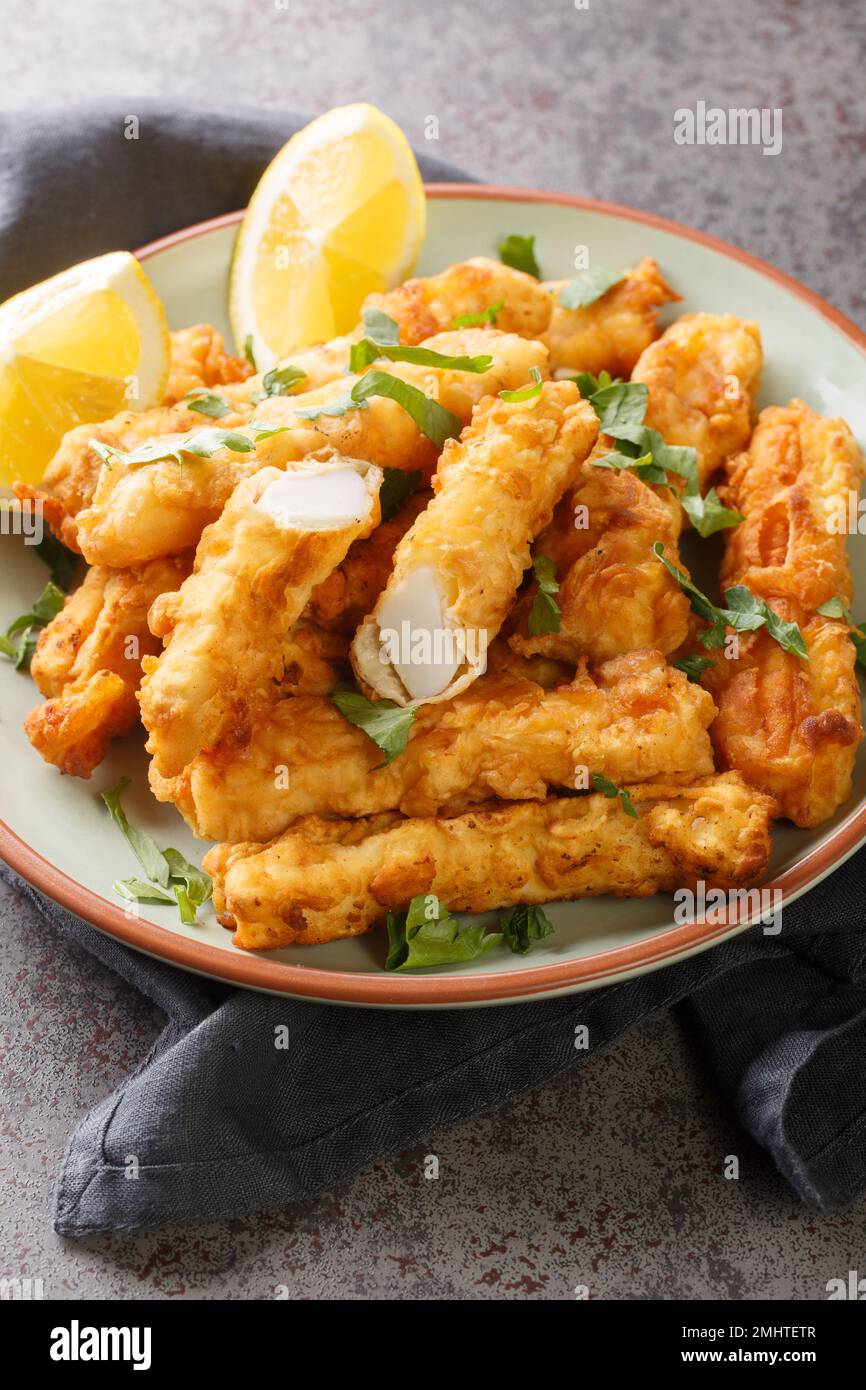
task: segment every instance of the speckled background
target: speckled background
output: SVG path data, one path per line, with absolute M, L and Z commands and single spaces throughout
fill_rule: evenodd
M 382 1164 L 316 1203 L 251 1220 L 78 1243 L 60 1241 L 51 1231 L 50 1190 L 66 1137 L 78 1117 L 137 1065 L 159 1028 L 159 1018 L 129 988 L 53 933 L 0 884 L 2 1223 L 0 1275 L 43 1277 L 46 1298 L 573 1298 L 579 1286 L 597 1298 L 824 1298 L 826 1281 L 864 1264 L 866 1209 L 821 1218 L 798 1204 L 716 1097 L 709 1077 L 671 1017 L 651 1020 L 588 1067 L 497 1114 L 431 1137 L 422 1150 Z M 359 98 L 379 103 L 422 145 L 426 116 L 439 116 L 439 138 L 428 149 L 488 180 L 576 193 L 647 208 L 726 237 L 802 279 L 866 328 L 866 298 L 860 256 L 866 185 L 865 10 L 848 0 L 730 0 L 718 5 L 659 0 L 544 0 L 436 0 L 315 0 L 210 0 L 206 6 L 178 6 L 175 0 L 78 0 L 72 5 L 4 0 L 0 103 L 10 108 L 117 95 L 126 110 L 133 95 L 207 102 L 243 102 L 312 112 Z M 673 112 L 697 103 L 783 109 L 783 152 L 773 158 L 752 147 L 679 147 L 673 141 Z M 424 1179 L 424 1154 L 439 1158 L 439 1180 Z M 739 1180 L 723 1177 L 725 1156 L 740 1157 Z

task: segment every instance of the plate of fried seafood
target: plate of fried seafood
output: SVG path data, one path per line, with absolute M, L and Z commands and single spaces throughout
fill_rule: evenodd
M 753 922 L 783 932 L 784 905 L 833 870 L 866 838 L 866 778 L 857 669 L 866 641 L 855 621 L 866 578 L 858 531 L 865 337 L 816 296 L 741 251 L 649 215 L 565 197 L 500 188 L 440 185 L 426 188 L 426 232 L 414 273 L 367 294 L 327 341 L 273 344 L 254 329 L 232 346 L 227 302 L 241 213 L 187 229 L 136 253 L 172 330 L 158 400 L 78 424 L 63 435 L 41 476 L 10 480 L 22 524 L 3 528 L 2 600 L 0 853 L 28 880 L 103 931 L 164 960 L 249 987 L 349 1004 L 450 1007 L 539 997 L 614 982 L 709 947 Z M 27 544 L 26 519 L 45 518 L 41 544 Z

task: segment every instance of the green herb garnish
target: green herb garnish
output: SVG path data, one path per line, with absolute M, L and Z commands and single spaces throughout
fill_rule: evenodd
M 382 523 L 392 519 L 416 490 L 422 476 L 419 470 L 409 472 L 394 468 L 385 467 L 384 478 L 379 494 Z
M 587 307 L 596 301 L 613 286 L 625 278 L 625 272 L 601 266 L 579 272 L 558 294 L 559 303 L 567 310 L 574 310 Z
M 453 329 L 481 326 L 486 324 L 495 325 L 498 315 L 504 307 L 504 301 L 500 301 L 480 311 L 457 316 L 452 323 Z
M 122 777 L 115 787 L 101 793 L 101 798 L 135 854 L 149 881 L 145 883 L 135 877 L 114 882 L 115 891 L 129 901 L 152 902 L 177 902 L 181 920 L 185 924 L 195 923 L 198 908 L 211 898 L 213 879 L 203 870 L 190 862 L 176 849 L 160 850 L 150 835 L 129 824 L 121 803 L 122 794 L 131 781 L 128 777 Z
M 12 661 L 16 669 L 29 670 L 30 661 L 36 646 L 38 631 L 49 623 L 64 608 L 65 594 L 50 580 L 29 612 L 18 617 L 8 627 L 5 634 L 0 634 L 0 655 Z
M 405 971 L 427 967 L 468 963 L 503 942 L 502 932 L 488 932 L 480 923 L 461 926 L 434 894 L 414 896 L 406 912 L 387 914 L 388 948 L 385 969 L 391 971 Z
M 200 387 L 193 389 L 185 394 L 181 403 L 185 403 L 188 410 L 216 419 L 221 418 L 230 412 L 230 407 L 224 398 L 217 393 Z
M 39 557 L 49 569 L 51 582 L 64 592 L 68 592 L 79 563 L 79 557 L 62 544 L 50 531 L 46 531 L 42 540 L 34 548 Z
M 290 364 L 283 367 L 275 368 L 264 374 L 262 382 L 264 397 L 290 395 L 294 387 L 307 378 L 307 373 L 299 368 Z
M 500 923 L 504 941 L 515 954 L 526 954 L 534 941 L 542 940 L 552 934 L 554 930 L 553 924 L 540 906 L 520 904 L 514 907 Z
M 627 790 L 618 788 L 615 783 L 600 774 L 592 773 L 591 778 L 595 790 L 600 792 L 608 799 L 619 798 L 622 809 L 628 816 L 637 819 L 638 814 L 632 802 L 630 794 Z
M 702 672 L 716 664 L 709 658 L 703 658 L 696 655 L 688 655 L 672 663 L 674 667 L 684 672 L 690 682 L 700 684 Z
M 808 661 L 808 652 L 798 625 L 782 619 L 764 600 L 756 598 L 744 585 L 735 586 L 725 591 L 724 598 L 729 607 L 722 608 L 714 604 L 674 565 L 664 556 L 664 544 L 658 540 L 653 546 L 653 551 L 689 599 L 693 611 L 710 624 L 710 628 L 698 635 L 698 641 L 707 648 L 719 648 L 724 645 L 727 626 L 739 631 L 754 631 L 765 625 L 769 634 L 786 651 Z
M 423 392 L 398 377 L 372 368 L 352 388 L 352 398 L 358 404 L 365 404 L 371 396 L 389 397 L 397 402 L 409 414 L 423 434 L 441 449 L 446 440 L 460 434 L 463 425 L 461 420 Z
M 332 701 L 347 720 L 367 734 L 385 755 L 385 765 L 389 764 L 405 751 L 415 715 L 414 707 L 402 707 L 389 700 L 371 701 L 361 694 L 350 690 L 336 690 L 331 695 Z
M 350 352 L 349 369 L 352 373 L 362 372 L 371 363 L 380 358 L 443 369 L 480 373 L 488 370 L 493 360 L 491 355 L 472 357 L 464 356 L 449 356 L 421 346 L 403 346 L 399 344 L 397 324 L 380 310 L 367 310 L 364 314 L 364 323 L 368 335 L 352 345 Z
M 148 439 L 136 449 L 126 452 L 91 438 L 89 445 L 110 469 L 115 458 L 127 466 L 137 466 L 173 460 L 181 465 L 186 457 L 209 458 L 222 447 L 236 452 L 245 453 L 253 450 L 254 444 L 249 438 L 234 431 L 216 428 L 209 428 L 192 432 L 176 445 L 168 445 L 160 438 Z
M 248 334 L 245 340 L 243 349 L 244 355 L 247 361 L 251 366 L 254 372 L 257 372 L 258 370 L 253 348 L 253 334 Z
M 533 557 L 533 567 L 538 586 L 527 621 L 527 629 L 531 636 L 560 632 L 561 612 L 557 603 L 553 597 L 559 590 L 559 585 L 556 580 L 554 563 L 549 557 L 541 554 Z
M 540 395 L 542 391 L 542 380 L 541 373 L 538 367 L 534 366 L 530 368 L 530 376 L 533 384 L 513 390 L 500 390 L 500 397 L 507 402 L 523 402 Z
M 535 235 L 510 234 L 499 243 L 498 250 L 502 263 L 532 276 L 540 280 L 541 273 L 535 254 Z

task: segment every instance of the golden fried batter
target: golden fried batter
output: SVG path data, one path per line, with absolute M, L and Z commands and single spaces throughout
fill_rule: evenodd
M 233 383 L 243 382 L 252 376 L 252 366 L 244 359 L 233 356 L 226 351 L 222 335 L 209 324 L 198 324 L 186 329 L 175 331 L 171 334 L 171 352 L 169 376 L 163 398 L 163 404 L 168 405 L 178 402 L 187 393 L 197 388 L 215 388 Z
M 729 314 L 694 313 L 681 316 L 643 352 L 632 373 L 632 381 L 645 383 L 650 390 L 645 424 L 659 432 L 668 444 L 696 448 L 701 491 L 728 456 L 746 447 L 751 433 L 754 397 L 759 383 L 763 359 L 760 334 L 757 324 Z
M 136 694 L 140 679 L 142 657 L 156 652 L 160 645 L 147 628 L 147 612 L 157 596 L 177 589 L 191 569 L 192 555 L 155 561 L 139 570 L 113 571 L 101 567 L 89 570 L 82 585 L 67 599 L 64 608 L 41 633 L 31 664 L 31 674 L 48 701 L 32 710 L 25 723 L 25 733 L 44 759 L 65 773 L 87 778 L 105 755 L 112 738 L 129 733 L 139 718 Z
M 786 621 L 798 621 L 810 654 L 808 663 L 785 651 L 764 630 L 740 636 L 740 656 L 736 661 L 719 658 L 712 672 L 705 672 L 705 683 L 712 688 L 719 708 L 711 733 L 721 766 L 736 769 L 753 785 L 776 797 L 779 814 L 806 828 L 828 819 L 851 794 L 853 763 L 863 736 L 860 693 L 855 668 L 855 651 L 845 623 L 818 615 L 806 616 L 796 606 L 781 598 L 772 605 Z
M 500 304 L 494 324 L 498 330 L 533 339 L 541 337 L 550 323 L 552 304 L 547 289 L 532 276 L 488 258 L 479 257 L 451 266 L 439 275 L 411 280 L 382 295 L 371 295 L 365 302 L 365 308 L 379 308 L 398 323 L 401 343 L 413 345 L 453 328 L 455 317 L 481 313 Z
M 655 779 L 688 780 L 714 770 L 708 728 L 716 712 L 711 695 L 668 666 L 659 653 L 644 650 L 608 663 L 591 675 L 583 668 L 570 684 L 548 691 L 530 681 L 509 676 L 485 676 L 450 702 L 419 707 L 406 750 L 386 767 L 374 742 L 342 716 L 329 698 L 284 700 L 254 721 L 245 746 L 235 741 L 204 753 L 169 783 L 156 775 L 151 784 L 159 800 L 172 799 L 197 835 L 204 839 L 266 840 L 284 831 L 297 816 L 308 814 L 363 816 L 394 808 L 408 815 L 451 814 L 496 796 L 506 800 L 543 799 L 549 787 L 586 788 L 593 772 L 621 784 Z
M 864 460 L 848 425 L 841 419 L 824 419 L 796 398 L 784 407 L 770 407 L 761 413 L 748 452 L 729 460 L 725 500 L 745 515 L 745 521 L 729 534 L 721 575 L 723 588 L 740 582 L 770 601 L 777 596 L 785 596 L 809 611 L 835 597 L 840 597 L 847 606 L 851 603 L 851 582 L 845 552 L 848 495 L 858 490 L 864 474 Z
M 365 409 L 349 409 L 345 414 L 305 419 L 296 412 L 341 400 L 356 378 L 346 377 L 299 397 L 271 397 L 254 408 L 255 423 L 281 429 L 260 442 L 254 451 L 241 453 L 221 448 L 212 457 L 187 461 L 182 468 L 174 459 L 131 467 L 117 460 L 102 471 L 92 504 L 77 517 L 80 548 L 90 562 L 119 567 L 194 547 L 205 526 L 216 520 L 235 485 L 265 465 L 284 467 L 324 448 L 380 465 L 431 475 L 438 451 L 399 403 L 386 397 L 373 397 Z M 489 354 L 494 360 L 488 372 L 476 375 L 400 364 L 378 363 L 383 372 L 393 373 L 442 401 L 447 408 L 467 422 L 480 395 L 525 384 L 533 364 L 546 372 L 546 352 L 540 344 L 491 331 L 467 330 L 432 340 L 430 346 L 448 353 Z M 216 423 L 233 428 L 242 421 L 231 417 Z M 183 430 L 202 427 L 200 416 Z M 261 431 L 246 429 L 239 431 L 252 438 Z
M 282 672 L 276 676 L 276 692 L 280 697 L 330 694 L 341 682 L 350 679 L 348 638 L 338 631 L 328 631 L 305 619 L 300 619 L 284 640 L 282 647 Z
M 808 663 L 786 651 L 763 630 L 739 637 L 739 657 L 728 660 L 721 655 L 703 680 L 716 691 L 719 713 L 712 737 L 723 765 L 739 769 L 748 780 L 777 797 L 781 814 L 802 826 L 813 826 L 828 818 L 850 796 L 855 752 L 863 737 L 854 650 L 846 623 L 814 612 L 834 596 L 850 603 L 851 581 L 843 537 L 832 521 L 847 513 L 849 494 L 856 492 L 864 471 L 863 459 L 847 425 L 841 420 L 823 420 L 797 399 L 762 411 L 748 452 L 728 461 L 725 500 L 744 514 L 746 520 L 726 535 L 726 552 L 722 568 L 722 589 L 741 583 L 767 602 L 785 621 L 798 623 L 810 653 Z
M 540 336 L 550 351 L 551 372 L 588 372 L 596 375 L 605 370 L 615 377 L 629 377 L 640 355 L 656 336 L 658 309 L 665 304 L 679 299 L 664 279 L 655 260 L 646 257 L 589 307 L 575 310 L 566 310 L 555 297 L 570 281 L 547 282 L 543 288 L 551 293 L 553 308 L 549 329 Z
M 430 575 L 438 590 L 444 628 L 482 638 L 473 654 L 467 651 L 444 686 L 422 697 L 444 699 L 469 685 L 486 667 L 486 644 L 497 636 L 529 562 L 531 540 L 546 525 L 561 494 L 573 482 L 597 435 L 598 418 L 571 382 L 543 382 L 539 396 L 513 403 L 494 397 L 481 402 L 459 440 L 448 440 L 434 482 L 435 497 L 396 548 L 392 575 L 372 614 L 359 629 L 352 646 L 352 663 L 359 680 L 366 689 L 405 705 L 412 700 L 411 673 L 387 655 L 385 637 L 390 619 L 384 616 L 417 574 Z
M 629 788 L 639 818 L 626 816 L 619 800 L 593 795 L 481 808 L 452 819 L 398 819 L 385 814 L 366 823 L 305 817 L 271 844 L 223 844 L 210 851 L 203 862 L 214 878 L 214 902 L 222 924 L 235 928 L 234 944 L 246 949 L 269 949 L 294 943 L 313 944 L 366 932 L 392 910 L 403 910 L 415 895 L 433 893 L 453 911 L 473 913 L 513 905 L 601 895 L 645 896 L 703 882 L 726 890 L 755 883 L 766 870 L 770 851 L 771 799 L 748 788 L 737 774 L 712 775 L 687 786 L 644 784 Z
M 561 613 L 559 631 L 530 635 L 527 623 L 539 588 L 535 579 L 515 607 L 511 622 L 510 647 L 524 656 L 539 655 L 576 663 L 583 655 L 596 662 L 647 646 L 668 654 L 682 644 L 688 632 L 689 603 L 652 551 L 654 542 L 663 541 L 668 558 L 682 567 L 677 548 L 684 513 L 671 491 L 650 486 L 628 469 L 615 470 L 595 468 L 593 460 L 611 451 L 612 441 L 603 436 L 582 468 L 576 486 L 561 500 L 550 525 L 538 536 L 532 552 L 552 559 L 560 587 L 555 599 Z
M 382 471 L 365 462 L 334 456 L 328 460 L 310 461 L 287 474 L 267 467 L 237 486 L 218 521 L 205 531 L 197 548 L 194 572 L 177 593 L 164 596 L 151 610 L 151 629 L 166 642 L 161 658 L 146 657 L 140 699 L 142 720 L 150 735 L 147 746 L 161 774 L 175 776 L 203 749 L 218 743 L 230 726 L 240 729 L 258 705 L 275 698 L 274 682 L 284 673 L 283 639 L 301 615 L 313 589 L 343 559 L 352 541 L 369 533 L 378 521 Z M 316 489 L 331 487 L 334 515 L 323 518 L 315 509 Z M 297 494 L 287 501 L 273 490 L 289 485 Z

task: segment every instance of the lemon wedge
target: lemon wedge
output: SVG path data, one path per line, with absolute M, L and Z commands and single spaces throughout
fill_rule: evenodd
M 360 307 L 367 294 L 398 286 L 414 269 L 423 240 L 426 222 L 426 202 L 421 175 L 411 147 L 399 127 L 376 107 L 361 103 L 331 109 L 293 136 L 274 158 L 256 187 L 239 232 L 231 270 L 230 316 L 239 351 L 250 342 L 259 370 L 269 369 L 292 349 L 323 342 L 352 329 L 358 321 Z
M 123 409 L 142 410 L 161 401 L 169 370 L 170 342 L 165 313 L 155 289 L 134 256 L 119 251 L 83 262 L 17 295 L 0 306 L 0 482 L 38 483 L 64 433 L 79 423 L 103 421 Z

